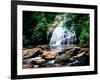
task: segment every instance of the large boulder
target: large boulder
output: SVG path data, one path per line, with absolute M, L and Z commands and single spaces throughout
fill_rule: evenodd
M 76 66 L 89 65 L 89 53 L 87 53 L 84 51 L 82 52 L 80 52 L 80 53 L 76 55 L 71 57 L 69 61 L 70 63 L 67 65 L 72 66 Z M 87 54 L 88 54 L 88 55 L 87 56 Z
M 70 63 L 67 64 L 70 66 L 82 66 L 89 65 L 89 57 L 84 55 L 85 56 L 78 57 L 78 59 L 74 59 L 74 61 Z
M 63 53 L 58 55 L 55 60 L 55 63 L 62 63 L 67 65 L 69 63 L 75 64 L 74 63 L 76 64 L 77 62 L 77 66 L 79 62 L 82 63 L 84 62 L 85 63 L 83 60 L 89 59 L 87 57 L 89 50 L 90 49 L 86 48 L 75 47 L 73 48 L 67 50 L 67 48 Z M 82 60 L 82 61 L 81 62 L 81 60 Z
M 67 52 L 73 55 L 76 55 L 79 50 L 81 50 L 81 48 L 79 47 L 75 47 L 71 48 L 73 47 L 69 47 L 67 48 L 63 48 L 56 51 L 59 55 L 64 54 Z
M 55 59 L 57 54 L 55 52 L 51 51 L 43 51 L 42 57 L 49 60 L 50 59 Z
M 41 48 L 34 48 L 32 49 L 27 49 L 22 51 L 22 53 L 23 59 L 32 58 L 32 57 L 36 57 L 42 54 L 42 52 Z
M 83 52 L 74 56 L 72 56 L 71 60 L 74 59 L 76 59 L 81 57 L 86 54 L 84 53 L 86 52 Z
M 63 64 L 68 62 L 71 57 L 71 54 L 67 52 L 61 55 L 58 55 L 55 60 L 55 63 L 59 63 Z

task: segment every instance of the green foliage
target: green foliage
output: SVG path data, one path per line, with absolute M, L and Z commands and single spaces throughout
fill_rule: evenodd
M 89 44 L 89 21 L 88 17 L 84 16 L 82 19 L 83 21 L 81 25 L 83 26 L 82 29 L 81 33 L 80 34 L 80 40 L 81 44 L 86 43 L 84 44 Z
M 29 38 L 28 40 L 25 36 L 23 36 L 23 40 L 24 46 L 29 44 L 30 42 Z
M 83 43 L 88 44 L 89 44 L 89 34 L 84 30 L 83 30 L 80 35 L 80 40 L 81 44 L 85 44 Z
M 67 27 L 68 29 L 72 28 L 69 26 L 75 26 L 74 29 L 76 33 L 77 39 L 77 44 L 88 44 L 89 42 L 89 15 L 87 14 L 83 14 L 67 13 L 58 13 L 42 12 L 35 12 L 27 11 L 23 11 L 23 45 L 24 47 L 36 45 L 41 44 L 46 44 L 48 43 L 47 38 L 47 31 L 49 27 L 50 29 L 50 24 L 54 24 L 52 23 L 56 22 L 60 23 L 63 19 L 64 21 L 64 17 L 66 17 L 66 22 L 64 23 L 64 27 Z M 72 25 L 72 23 L 73 22 L 76 24 Z
M 75 23 L 74 27 L 75 25 L 74 29 L 76 32 L 77 39 L 77 43 L 84 44 L 89 44 L 89 14 L 72 14 L 74 13 L 70 14 L 70 13 L 66 16 L 69 20 L 70 22 L 70 20 L 75 22 Z M 69 27 L 71 26 L 67 24 L 67 27 Z
M 54 22 L 54 19 L 57 13 L 51 13 L 45 12 L 47 13 L 41 12 L 35 12 L 27 11 L 23 11 L 23 45 L 24 47 L 36 45 L 44 43 L 45 45 L 47 42 L 47 32 L 46 34 L 48 26 L 48 25 Z

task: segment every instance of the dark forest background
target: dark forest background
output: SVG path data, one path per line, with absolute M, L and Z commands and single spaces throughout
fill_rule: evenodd
M 57 16 L 65 14 L 63 13 L 46 12 L 39 12 L 27 11 L 23 11 L 23 40 L 22 38 L 23 42 L 23 47 L 35 46 L 41 44 L 49 44 L 49 39 L 48 41 L 47 36 L 48 28 L 52 27 L 52 24 L 56 21 L 58 20 L 54 18 Z M 71 13 L 67 13 L 66 18 L 69 19 L 69 23 L 68 21 L 66 25 L 65 23 L 65 27 L 69 28 L 71 24 L 71 22 L 74 22 L 75 23 L 74 27 L 75 26 L 74 30 L 75 30 L 77 38 L 77 44 L 79 45 L 88 44 L 89 46 L 89 14 L 79 14 Z M 60 20 L 57 21 L 60 22 Z

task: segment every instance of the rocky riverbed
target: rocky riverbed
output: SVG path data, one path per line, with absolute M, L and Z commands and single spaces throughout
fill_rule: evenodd
M 26 69 L 31 68 L 35 68 L 50 67 L 55 67 L 70 66 L 84 66 L 89 65 L 89 54 L 90 56 L 89 48 L 87 47 L 66 47 L 60 48 L 62 47 L 55 48 L 51 48 L 46 45 L 40 45 L 34 48 L 28 49 L 26 48 L 22 50 L 23 64 L 23 68 Z

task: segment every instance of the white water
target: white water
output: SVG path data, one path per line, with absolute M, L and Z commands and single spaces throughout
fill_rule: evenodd
M 60 46 L 64 45 L 67 46 L 71 46 L 75 44 L 76 38 L 76 34 L 74 30 L 73 29 L 74 26 L 71 26 L 71 30 L 68 30 L 64 25 L 63 27 L 64 23 L 65 21 L 66 23 L 66 18 L 64 18 L 54 30 L 52 34 L 52 36 L 50 40 L 50 46 Z

